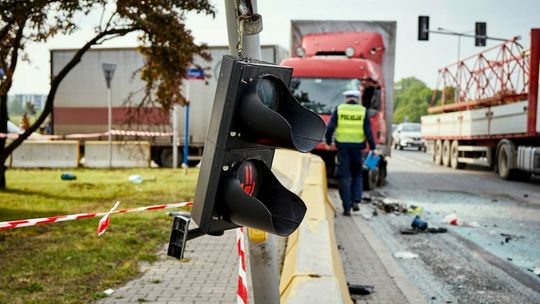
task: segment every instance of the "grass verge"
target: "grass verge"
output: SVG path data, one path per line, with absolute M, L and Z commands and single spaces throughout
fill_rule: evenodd
M 113 215 L 107 232 L 100 238 L 96 237 L 98 218 L 43 225 L 0 231 L 0 303 L 88 303 L 104 295 L 102 291 L 120 284 L 136 276 L 139 270 L 138 263 L 142 261 L 151 262 L 157 259 L 158 246 L 168 241 L 172 221 L 165 210 Z M 76 181 L 63 181 L 59 178 L 63 170 L 7 170 L 8 191 L 0 192 L 0 221 L 33 218 L 87 212 L 107 212 L 117 200 L 121 201 L 120 209 L 164 203 L 180 202 L 192 199 L 198 171 L 191 168 L 186 175 L 181 170 L 159 169 L 138 169 L 104 170 L 79 169 L 70 171 L 78 177 Z M 141 184 L 133 184 L 127 181 L 131 174 L 139 174 L 146 180 Z

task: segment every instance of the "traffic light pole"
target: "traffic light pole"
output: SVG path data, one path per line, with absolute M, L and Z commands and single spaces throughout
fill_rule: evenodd
M 254 299 L 255 303 L 279 303 L 279 278 L 277 256 L 277 252 L 275 244 L 275 236 L 269 234 L 252 228 L 248 228 L 249 258 Z M 225 8 L 228 33 L 229 49 L 229 53 L 235 56 L 239 54 L 238 46 L 242 47 L 242 56 L 260 60 L 261 56 L 260 40 L 258 34 L 246 35 L 244 30 L 239 28 L 238 16 L 257 12 L 257 5 L 256 0 L 225 0 Z M 238 45 L 238 39 L 241 39 L 241 45 Z M 239 33 L 242 35 L 240 38 Z

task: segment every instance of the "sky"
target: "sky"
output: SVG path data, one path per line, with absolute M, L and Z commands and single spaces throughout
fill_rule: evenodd
M 290 20 L 370 20 L 397 21 L 397 34 L 395 80 L 413 76 L 423 81 L 432 88 L 436 85 L 437 69 L 456 61 L 457 57 L 457 37 L 431 34 L 429 41 L 417 41 L 417 24 L 419 15 L 430 15 L 430 29 L 434 30 L 440 27 L 459 32 L 474 30 L 475 21 L 487 22 L 487 36 L 508 38 L 518 35 L 522 37 L 521 43 L 528 49 L 530 28 L 540 27 L 540 0 L 349 0 L 258 0 L 258 11 L 263 17 L 264 28 L 260 36 L 261 44 L 277 44 L 289 49 L 290 37 Z M 27 50 L 31 62 L 20 62 L 14 77 L 14 83 L 9 94 L 47 94 L 49 87 L 49 49 L 58 48 L 78 48 L 93 36 L 93 26 L 100 17 L 96 14 L 80 18 L 81 30 L 69 36 L 57 36 L 45 43 L 33 43 L 28 45 Z M 215 19 L 205 15 L 187 14 L 186 24 L 191 30 L 197 43 L 206 43 L 210 45 L 227 45 L 227 37 L 224 4 L 224 0 L 214 0 L 217 12 Z M 116 47 L 137 46 L 136 34 L 106 42 L 103 47 Z M 462 57 L 482 51 L 487 48 L 474 47 L 474 38 L 462 38 L 461 49 Z M 497 41 L 487 41 L 487 47 L 498 45 Z

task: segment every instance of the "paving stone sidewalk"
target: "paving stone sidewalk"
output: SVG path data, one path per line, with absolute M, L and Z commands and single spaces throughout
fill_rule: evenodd
M 146 264 L 142 266 L 143 275 L 121 287 L 108 297 L 97 302 L 99 304 L 122 303 L 158 303 L 162 304 L 181 303 L 236 303 L 237 296 L 238 268 L 238 260 L 236 248 L 236 234 L 235 230 L 230 230 L 220 237 L 204 236 L 188 242 L 185 254 L 185 262 L 166 257 L 167 246 L 162 247 L 158 261 L 151 264 Z M 249 303 L 253 303 L 253 298 L 250 293 Z M 248 269 L 248 282 L 251 282 Z M 248 291 L 253 290 L 250 285 Z
M 396 304 L 401 303 L 427 303 L 418 289 L 410 283 L 399 267 L 380 240 L 376 239 L 372 231 L 358 212 L 353 212 L 352 216 L 346 217 L 342 215 L 342 209 L 338 191 L 334 189 L 329 192 L 331 198 L 337 210 L 337 217 L 335 221 L 336 238 L 340 249 L 340 254 L 347 279 L 351 284 L 370 285 L 375 286 L 375 293 L 364 296 L 355 296 L 356 303 Z

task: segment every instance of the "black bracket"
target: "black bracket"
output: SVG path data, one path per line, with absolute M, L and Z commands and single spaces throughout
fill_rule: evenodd
M 183 259 L 187 241 L 188 241 L 202 236 L 206 234 L 198 228 L 196 228 L 189 230 L 189 226 L 192 219 L 186 215 L 174 214 L 173 224 L 168 248 L 167 255 L 179 259 Z M 223 235 L 223 231 L 211 234 L 216 236 Z

